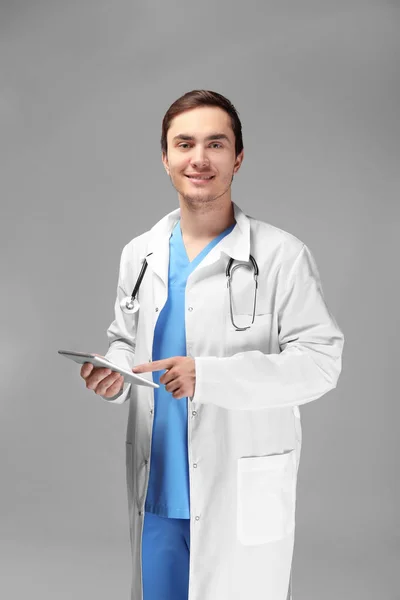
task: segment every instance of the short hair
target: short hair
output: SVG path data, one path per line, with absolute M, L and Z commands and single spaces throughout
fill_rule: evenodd
M 239 115 L 233 104 L 225 97 L 219 93 L 208 90 L 193 90 L 186 93 L 175 101 L 171 105 L 165 114 L 162 122 L 161 151 L 167 153 L 167 133 L 171 125 L 173 118 L 184 112 L 198 107 L 207 106 L 215 106 L 221 108 L 230 116 L 232 129 L 235 137 L 235 152 L 237 157 L 243 148 L 242 127 Z

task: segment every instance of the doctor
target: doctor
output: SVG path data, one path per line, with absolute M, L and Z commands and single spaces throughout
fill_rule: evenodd
M 288 600 L 292 598 L 291 571 L 295 532 L 296 487 L 302 440 L 299 406 L 317 399 L 336 387 L 341 370 L 343 335 L 325 302 L 317 267 L 309 248 L 296 237 L 272 225 L 246 215 L 231 199 L 231 183 L 244 157 L 240 118 L 227 98 L 212 91 L 193 90 L 174 102 L 163 117 L 161 142 L 163 165 L 178 195 L 179 208 L 166 215 L 148 231 L 130 241 L 122 250 L 115 306 L 115 317 L 108 330 L 109 349 L 106 357 L 121 366 L 150 377 L 161 386 L 157 389 L 126 384 L 118 373 L 84 364 L 80 372 L 88 388 L 115 405 L 130 401 L 126 440 L 126 461 L 132 556 L 132 600 Z M 147 267 L 135 299 L 140 309 L 128 310 L 127 303 L 146 259 Z M 260 199 L 270 202 L 264 173 L 260 173 L 258 185 Z

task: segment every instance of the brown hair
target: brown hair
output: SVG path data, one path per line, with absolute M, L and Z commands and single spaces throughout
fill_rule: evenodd
M 238 113 L 232 103 L 225 97 L 219 93 L 208 90 L 193 90 L 186 93 L 175 101 L 169 108 L 164 116 L 162 123 L 161 148 L 162 152 L 167 153 L 167 133 L 170 127 L 173 118 L 187 110 L 203 106 L 216 106 L 226 111 L 231 118 L 232 129 L 235 137 L 235 148 L 236 158 L 243 148 L 242 129 L 241 122 L 239 118 Z

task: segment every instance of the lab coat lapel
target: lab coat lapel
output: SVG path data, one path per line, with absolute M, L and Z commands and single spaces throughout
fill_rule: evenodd
M 232 258 L 238 261 L 248 262 L 250 251 L 250 224 L 248 218 L 239 207 L 233 202 L 234 215 L 237 225 L 230 234 L 225 237 L 214 247 L 211 250 L 198 265 L 192 275 L 196 278 L 196 274 L 202 269 L 215 263 L 223 252 L 228 258 Z M 199 278 L 203 276 L 199 273 Z
M 168 287 L 169 252 L 169 235 L 165 235 L 157 240 L 150 240 L 150 243 L 148 247 L 148 254 L 146 257 L 149 267 L 157 277 L 153 278 L 156 282 L 157 278 L 163 285 L 164 287 Z
M 157 223 L 153 227 L 150 232 L 150 237 L 147 248 L 147 255 L 146 259 L 150 268 L 157 277 L 154 279 L 155 291 L 159 286 L 161 281 L 164 288 L 168 289 L 169 249 L 169 242 L 170 236 L 175 225 L 180 218 L 180 207 L 165 216 Z M 238 206 L 233 201 L 234 214 L 237 225 L 234 229 L 231 234 L 222 239 L 204 258 L 199 264 L 193 274 L 210 265 L 218 260 L 222 252 L 238 261 L 248 262 L 250 251 L 250 226 L 248 218 Z
M 153 278 L 155 283 L 162 284 L 167 290 L 168 286 L 169 252 L 169 240 L 174 226 L 179 219 L 180 209 L 176 209 L 162 218 L 161 220 L 154 225 L 150 231 L 146 254 L 146 259 L 150 268 L 157 277 Z

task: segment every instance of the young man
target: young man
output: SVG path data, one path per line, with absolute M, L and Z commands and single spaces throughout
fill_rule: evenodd
M 224 97 L 212 91 L 193 90 L 173 103 L 162 120 L 162 163 L 178 195 L 179 208 L 165 216 L 155 226 L 126 245 L 122 252 L 114 320 L 108 330 L 109 350 L 106 356 L 113 362 L 137 373 L 150 373 L 160 388 L 126 385 L 121 375 L 86 363 L 80 370 L 88 388 L 113 403 L 130 402 L 126 444 L 128 493 L 133 563 L 132 600 L 266 600 L 287 600 L 291 598 L 291 570 L 294 542 L 296 487 L 302 436 L 298 405 L 315 400 L 336 387 L 341 370 L 343 335 L 325 303 L 316 264 L 307 246 L 291 234 L 244 214 L 231 198 L 231 183 L 244 157 L 240 118 L 232 104 Z M 130 296 L 145 260 L 148 266 L 138 291 L 139 311 L 129 310 Z

